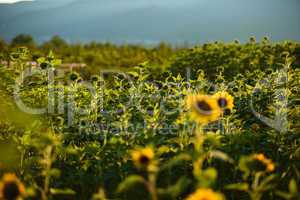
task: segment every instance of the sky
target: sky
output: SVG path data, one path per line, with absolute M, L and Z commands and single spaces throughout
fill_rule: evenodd
M 22 1 L 33 1 L 31 0 L 0 0 L 0 3 L 14 3 Z

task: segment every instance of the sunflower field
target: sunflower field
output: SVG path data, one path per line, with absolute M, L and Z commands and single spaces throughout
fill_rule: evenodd
M 86 72 L 61 70 L 62 61 L 60 49 L 46 54 L 40 49 L 29 50 L 24 47 L 8 47 L 1 49 L 2 59 L 11 61 L 10 66 L 0 63 L 0 199 L 7 200 L 23 199 L 52 200 L 118 199 L 139 200 L 226 200 L 300 200 L 300 44 L 295 42 L 272 43 L 265 38 L 262 42 L 256 42 L 253 38 L 247 43 L 241 44 L 236 41 L 231 43 L 210 43 L 195 47 L 172 50 L 151 50 L 151 55 L 155 55 L 155 61 L 145 55 L 145 50 L 129 46 L 121 51 L 133 51 L 141 63 L 132 66 L 126 65 L 126 70 L 114 60 L 107 60 L 117 66 L 96 69 L 88 66 Z M 29 63 L 33 58 L 33 52 L 41 56 L 36 59 L 38 65 L 34 67 Z M 108 52 L 117 50 L 110 46 Z M 160 56 L 158 52 L 169 52 Z

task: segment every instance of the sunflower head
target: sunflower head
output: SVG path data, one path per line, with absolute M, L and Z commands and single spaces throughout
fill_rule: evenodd
M 266 170 L 269 172 L 273 172 L 275 170 L 275 166 L 273 162 L 269 162 L 266 166 Z
M 50 63 L 44 62 L 40 64 L 41 69 L 46 69 L 51 67 L 51 65 L 49 64 Z
M 16 176 L 17 175 L 9 173 L 4 175 L 0 183 L 0 199 L 9 200 L 16 200 L 21 198 L 25 193 L 25 188 L 23 184 L 21 182 Z
M 91 76 L 91 79 L 90 79 L 92 83 L 96 83 L 100 81 L 101 80 L 100 76 L 96 75 Z
M 222 194 L 215 192 L 211 189 L 205 188 L 201 188 L 197 190 L 196 191 L 186 198 L 186 200 L 224 200 L 224 198 Z
M 221 109 L 224 111 L 228 110 L 227 111 L 227 112 L 232 110 L 234 106 L 234 101 L 232 96 L 226 92 L 224 91 L 220 92 L 218 92 L 212 96 L 216 99 L 216 100 L 219 107 Z
M 76 72 L 72 72 L 68 75 L 70 76 L 68 77 L 70 81 L 77 81 L 80 77 L 80 75 Z
M 275 165 L 272 160 L 265 157 L 264 154 L 260 153 L 261 154 L 255 154 L 253 155 L 253 159 L 258 161 L 262 163 L 265 167 L 266 171 L 271 172 L 275 170 Z
M 261 154 L 254 154 L 253 157 L 255 160 L 261 161 L 261 162 L 265 160 L 267 158 L 263 155 L 265 154 L 259 153 Z
M 190 115 L 192 119 L 200 124 L 206 124 L 210 122 L 216 121 L 219 118 L 221 111 L 218 106 L 214 98 L 210 97 L 212 96 L 198 94 L 200 95 L 191 95 L 187 97 L 187 99 L 186 103 L 187 107 L 190 111 Z
M 145 148 L 133 150 L 131 155 L 134 163 L 138 168 L 145 168 L 149 166 L 153 163 L 154 156 L 154 152 L 152 148 L 148 147 L 145 147 Z

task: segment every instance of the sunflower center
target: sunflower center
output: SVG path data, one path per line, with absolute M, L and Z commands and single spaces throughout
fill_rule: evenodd
M 219 98 L 218 101 L 218 105 L 222 108 L 226 107 L 227 105 L 228 104 L 226 99 L 224 98 Z
M 142 155 L 139 160 L 141 164 L 146 165 L 148 164 L 150 160 L 147 156 L 143 155 Z
M 71 74 L 70 74 L 69 78 L 71 79 L 69 80 L 76 81 L 74 80 L 78 79 L 78 75 L 74 73 L 73 73 Z
M 203 101 L 197 101 L 196 104 L 197 108 L 201 111 L 208 112 L 212 110 L 210 105 L 205 101 L 201 100 Z
M 9 183 L 5 183 L 5 185 L 3 189 L 3 195 L 4 199 L 10 200 L 14 200 L 17 199 L 17 198 L 20 194 L 19 188 L 17 184 L 14 182 L 7 182 Z

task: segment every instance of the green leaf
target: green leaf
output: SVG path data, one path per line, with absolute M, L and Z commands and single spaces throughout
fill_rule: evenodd
M 76 193 L 76 192 L 72 190 L 67 188 L 68 189 L 60 189 L 54 188 L 50 188 L 50 193 L 54 195 L 75 195 Z
M 292 193 L 298 193 L 298 190 L 296 181 L 293 179 L 289 182 L 289 191 Z
M 119 193 L 121 193 L 133 187 L 134 185 L 139 184 L 144 184 L 146 183 L 144 178 L 138 175 L 132 175 L 128 177 L 127 177 L 123 182 L 119 184 L 117 191 Z
M 217 158 L 230 163 L 234 163 L 233 159 L 231 158 L 226 154 L 220 151 L 211 151 L 209 155 L 210 157 Z
M 61 173 L 61 171 L 60 170 L 56 168 L 52 168 L 50 171 L 50 176 L 57 178 L 59 178 Z
M 59 59 L 56 59 L 52 61 L 52 64 L 55 65 L 61 65 L 62 63 L 63 62 Z
M 164 189 L 160 188 L 158 189 L 159 195 L 163 195 L 161 196 L 167 195 L 172 197 L 172 199 L 176 199 L 182 192 L 186 190 L 186 189 L 189 185 L 192 182 L 186 177 L 182 177 L 175 183 L 177 184 L 167 187 L 169 188 Z
M 284 192 L 280 191 L 276 191 L 276 195 L 288 200 L 289 198 L 290 200 L 292 196 L 291 195 L 291 194 Z
M 187 154 L 181 154 L 177 156 L 176 156 L 171 159 L 165 164 L 161 167 L 161 171 L 162 170 L 170 169 L 177 165 L 183 163 L 181 162 L 189 161 L 191 160 L 191 156 L 190 156 Z
M 225 186 L 225 189 L 232 190 L 246 191 L 250 188 L 249 187 L 248 183 L 236 183 L 234 184 L 230 184 Z
M 138 77 L 139 75 L 137 72 L 131 71 L 132 72 L 128 72 L 128 74 L 133 76 L 134 77 Z
M 269 176 L 263 179 L 264 180 L 260 183 L 259 188 L 264 189 L 262 190 L 266 190 L 270 188 L 270 186 L 274 185 L 272 183 L 276 177 L 277 176 L 273 174 Z
M 215 180 L 217 177 L 217 170 L 213 168 L 207 168 L 209 169 L 205 169 L 202 173 L 203 178 L 205 178 L 207 180 Z

